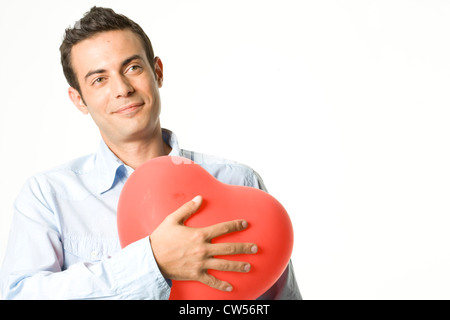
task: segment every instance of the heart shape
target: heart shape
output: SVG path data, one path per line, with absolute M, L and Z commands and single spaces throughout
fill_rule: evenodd
M 249 223 L 247 229 L 215 238 L 210 242 L 249 242 L 258 244 L 258 253 L 251 255 L 235 255 L 221 256 L 218 258 L 238 261 L 245 261 L 251 264 L 251 272 L 245 273 L 208 270 L 209 273 L 222 280 L 228 281 L 233 287 L 232 292 L 223 292 L 209 287 L 197 281 L 173 281 L 170 297 L 171 300 L 227 300 L 256 299 L 269 289 L 279 278 L 288 264 L 293 249 L 293 228 L 289 217 L 285 209 L 274 197 L 263 191 L 255 188 L 231 185 L 220 182 L 199 165 L 186 158 L 167 156 L 162 156 L 146 162 L 132 173 L 125 184 L 119 199 L 117 215 L 117 222 L 119 237 L 122 248 L 133 242 L 150 235 L 155 228 L 163 221 L 165 217 L 196 196 L 201 195 L 203 199 L 202 205 L 198 211 L 185 222 L 186 227 L 203 227 L 231 220 L 244 219 Z

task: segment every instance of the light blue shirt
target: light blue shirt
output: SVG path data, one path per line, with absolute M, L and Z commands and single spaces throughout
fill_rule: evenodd
M 75 160 L 52 170 L 35 175 L 28 180 L 17 198 L 14 206 L 15 210 L 7 249 L 0 275 L 0 286 L 3 299 L 169 299 L 171 282 L 163 277 L 154 258 L 148 236 L 121 250 L 116 223 L 116 208 L 123 185 L 133 170 L 116 157 L 102 140 L 96 153 Z M 181 149 L 175 136 L 171 131 L 163 129 L 163 138 L 172 148 L 170 155 L 185 157 L 198 163 L 220 181 L 230 184 L 250 186 L 265 189 L 264 184 L 258 174 L 248 167 L 235 162 Z M 282 276 L 274 286 L 260 298 L 265 299 L 301 299 L 291 262 Z

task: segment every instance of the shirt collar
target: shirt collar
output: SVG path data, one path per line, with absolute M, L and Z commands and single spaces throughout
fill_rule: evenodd
M 109 148 L 102 139 L 95 157 L 95 169 L 97 173 L 98 185 L 98 193 L 103 193 L 111 189 L 118 180 L 123 176 L 128 177 L 133 172 L 132 168 L 124 164 Z M 176 135 L 171 131 L 167 129 L 162 129 L 162 135 L 164 142 L 168 144 L 172 149 L 168 156 L 181 156 L 181 152 Z
M 175 134 L 171 131 L 163 128 L 162 130 L 162 134 L 164 142 L 169 145 L 172 149 L 170 153 L 169 152 L 169 156 L 176 156 L 180 157 L 181 155 L 181 150 L 178 143 L 178 140 Z

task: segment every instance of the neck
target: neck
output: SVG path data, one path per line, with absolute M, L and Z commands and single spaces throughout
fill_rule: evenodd
M 158 128 L 150 138 L 143 140 L 131 141 L 123 143 L 114 143 L 102 135 L 105 142 L 112 152 L 127 165 L 134 169 L 135 169 L 147 161 L 156 157 L 168 155 L 172 149 L 163 141 L 161 128 Z

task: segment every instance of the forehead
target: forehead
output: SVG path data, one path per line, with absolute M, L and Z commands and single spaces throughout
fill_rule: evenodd
M 71 58 L 72 65 L 76 74 L 81 76 L 89 70 L 101 68 L 107 70 L 115 67 L 119 65 L 126 59 L 134 55 L 140 55 L 146 58 L 145 50 L 139 37 L 135 33 L 130 30 L 115 30 L 98 33 L 91 37 L 80 42 L 72 47 Z

